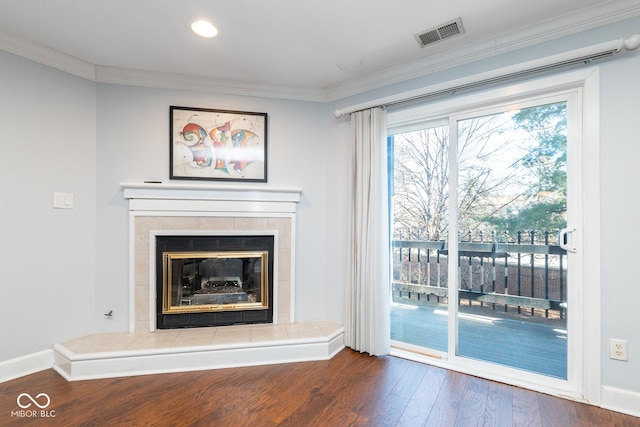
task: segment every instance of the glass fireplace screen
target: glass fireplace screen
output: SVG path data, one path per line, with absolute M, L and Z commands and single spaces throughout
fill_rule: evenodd
M 220 252 L 163 252 L 163 301 L 162 310 L 163 314 L 230 310 L 267 309 L 269 305 L 268 288 L 268 251 L 224 251 Z

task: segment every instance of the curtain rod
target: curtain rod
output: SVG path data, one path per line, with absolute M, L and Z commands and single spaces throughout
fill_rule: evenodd
M 561 68 L 576 64 L 585 63 L 613 55 L 623 50 L 634 50 L 640 47 L 640 34 L 636 34 L 626 38 L 621 38 L 598 44 L 546 57 L 456 80 L 394 95 L 347 107 L 336 109 L 334 113 L 336 118 L 341 118 L 351 113 L 375 107 L 395 105 L 447 94 L 451 94 L 459 91 L 478 87 Z

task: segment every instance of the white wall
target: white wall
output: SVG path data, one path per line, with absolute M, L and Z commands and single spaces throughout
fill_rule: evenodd
M 302 189 L 302 197 L 298 209 L 296 285 L 295 314 L 298 321 L 328 319 L 326 310 L 330 296 L 327 291 L 327 273 L 325 263 L 327 201 L 325 191 L 325 176 L 327 172 L 327 117 L 323 104 L 294 101 L 285 101 L 174 90 L 166 90 L 99 84 L 97 93 L 98 117 L 97 241 L 96 318 L 99 331 L 128 330 L 128 286 L 127 263 L 128 257 L 127 204 L 118 183 L 151 180 L 169 181 L 169 105 L 261 112 L 268 113 L 268 183 L 259 185 Z M 114 309 L 114 317 L 108 320 L 103 314 Z
M 0 221 L 0 293 L 0 361 L 50 348 L 55 343 L 85 334 L 93 330 L 95 266 L 95 183 L 96 173 L 95 84 L 9 54 L 0 52 Z M 74 208 L 70 210 L 53 209 L 53 192 L 74 193 Z
M 330 119 L 330 125 L 326 148 L 329 171 L 326 178 L 326 195 L 328 207 L 326 233 L 327 245 L 325 249 L 327 262 L 328 280 L 326 284 L 327 290 L 332 296 L 331 301 L 327 308 L 329 319 L 335 319 L 342 323 L 344 319 L 344 307 L 347 258 L 349 205 L 349 167 L 350 155 L 348 139 L 349 131 L 349 123 L 346 119 L 336 120 L 333 116 L 333 110 L 327 106 L 327 115 Z
M 119 183 L 125 181 L 168 180 L 169 168 L 168 118 L 170 105 L 174 105 L 268 112 L 268 182 L 264 186 L 301 188 L 303 192 L 299 203 L 295 310 L 297 321 L 324 319 L 342 321 L 341 311 L 332 310 L 336 298 L 331 289 L 342 286 L 327 270 L 326 247 L 327 198 L 325 183 L 327 171 L 327 124 L 330 119 L 323 104 L 120 86 L 96 84 L 6 53 L 0 53 L 0 99 L 9 100 L 1 105 L 0 124 L 3 154 L 0 158 L 2 208 L 0 212 L 3 246 L 0 261 L 4 277 L 0 284 L 6 298 L 2 298 L 0 340 L 12 344 L 0 347 L 0 361 L 51 348 L 54 343 L 98 331 L 126 331 L 128 327 L 128 211 Z M 53 191 L 75 194 L 75 207 L 71 210 L 52 209 Z M 110 310 L 115 314 L 111 319 L 103 315 Z M 334 278 L 328 286 L 327 276 Z
M 640 282 L 638 268 L 640 233 L 638 209 L 640 205 L 640 132 L 639 128 L 640 110 L 638 103 L 640 96 L 640 50 L 622 60 L 609 62 L 601 67 L 601 187 L 602 299 L 602 350 L 604 383 L 640 392 L 640 311 L 637 306 L 640 301 Z M 629 362 L 614 361 L 608 358 L 608 338 L 619 338 L 628 340 Z
M 640 89 L 640 50 L 620 54 L 612 59 L 591 64 L 600 66 L 601 211 L 601 265 L 602 323 L 601 342 L 602 376 L 603 394 L 603 404 L 640 415 L 640 313 L 636 306 L 640 303 L 640 282 L 637 271 L 638 247 L 640 232 L 637 222 L 640 194 L 637 184 L 640 180 L 640 133 L 638 129 Z M 373 91 L 329 104 L 328 108 L 332 111 L 336 109 L 486 71 L 635 34 L 640 32 L 640 19 L 634 19 L 515 52 Z M 330 131 L 333 157 L 341 158 L 349 153 L 342 142 L 348 139 L 348 119 L 334 120 Z M 629 349 L 629 362 L 622 362 L 608 359 L 609 338 L 628 339 Z M 338 182 L 346 182 L 347 175 L 330 174 L 327 179 L 330 202 L 342 207 L 345 203 L 344 195 L 331 192 Z M 343 212 L 328 212 L 328 227 L 332 242 L 343 227 Z M 339 263 L 339 269 L 345 269 L 343 263 Z
M 118 183 L 125 181 L 168 180 L 168 105 L 176 105 L 265 112 L 269 113 L 269 186 L 303 188 L 298 225 L 296 314 L 298 320 L 324 319 L 342 321 L 348 210 L 348 122 L 331 117 L 335 108 L 468 75 L 640 32 L 640 18 L 553 42 L 377 90 L 327 105 L 182 91 L 95 84 L 5 53 L 0 53 L 0 113 L 1 146 L 0 167 L 0 209 L 2 292 L 0 316 L 0 361 L 49 348 L 53 343 L 94 331 L 127 330 L 127 207 Z M 640 64 L 640 50 L 601 63 L 601 141 L 602 331 L 602 384 L 640 397 L 640 315 L 635 307 L 640 298 L 640 288 L 635 269 L 640 231 L 635 222 L 640 196 L 635 184 L 640 180 L 640 138 L 637 131 Z M 609 337 L 629 340 L 629 362 L 615 362 L 606 357 Z M 53 191 L 75 193 L 75 210 L 65 211 L 51 209 Z M 113 308 L 116 317 L 107 321 L 103 314 Z

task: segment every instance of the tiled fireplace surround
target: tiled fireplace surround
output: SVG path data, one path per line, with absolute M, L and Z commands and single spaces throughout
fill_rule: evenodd
M 155 331 L 155 300 L 156 296 L 155 277 L 150 277 L 150 273 L 153 269 L 151 264 L 155 258 L 153 248 L 156 235 L 239 235 L 270 235 L 274 234 L 277 245 L 275 264 L 278 270 L 274 272 L 274 324 L 293 324 L 292 299 L 292 251 L 291 230 L 293 222 L 292 218 L 268 217 L 249 217 L 171 216 L 136 216 L 134 220 L 135 224 L 134 248 L 135 258 L 134 264 L 133 311 L 131 315 L 133 332 Z
M 129 275 L 130 321 L 128 333 L 96 334 L 54 345 L 54 369 L 69 380 L 84 379 L 289 362 L 328 359 L 344 347 L 342 325 L 327 321 L 296 323 L 294 314 L 295 278 L 296 209 L 301 195 L 301 190 L 246 186 L 230 186 L 191 184 L 121 183 L 125 197 L 129 202 Z M 159 235 L 233 235 L 274 235 L 274 324 L 226 326 L 177 330 L 155 330 L 155 278 L 153 273 L 155 258 L 155 237 Z

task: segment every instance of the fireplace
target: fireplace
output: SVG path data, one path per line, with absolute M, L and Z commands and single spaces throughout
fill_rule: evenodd
M 129 286 L 130 332 L 156 331 L 157 327 L 157 308 L 158 292 L 157 271 L 160 267 L 156 250 L 156 238 L 166 236 L 273 236 L 274 255 L 269 254 L 270 281 L 274 290 L 269 289 L 269 304 L 273 314 L 272 324 L 285 325 L 294 323 L 295 273 L 296 209 L 302 191 L 264 187 L 207 185 L 199 183 L 122 183 L 125 199 L 129 200 L 129 227 L 130 255 Z M 220 317 L 231 316 L 229 309 L 202 314 Z
M 166 183 L 122 183 L 125 198 L 129 201 L 129 333 L 94 334 L 54 346 L 53 368 L 69 381 L 76 380 L 171 372 L 178 372 L 330 359 L 344 347 L 344 327 L 332 322 L 296 322 L 294 306 L 295 297 L 296 207 L 300 200 L 301 191 L 265 187 Z M 233 316 L 238 303 L 248 304 L 251 314 L 266 311 L 260 306 L 266 301 L 274 319 L 268 324 L 175 329 L 160 331 L 156 326 L 158 293 L 157 270 L 168 269 L 175 259 L 178 266 L 170 268 L 178 283 L 188 287 L 172 305 L 178 311 L 184 299 L 184 306 L 205 306 L 190 315 Z M 203 289 L 229 286 L 233 292 L 240 286 L 248 296 L 232 302 L 203 303 L 192 298 L 198 285 Z M 226 257 L 249 265 L 235 271 L 220 269 L 214 271 L 202 264 L 220 262 Z M 256 292 L 265 288 L 256 285 L 256 278 L 248 278 L 252 274 L 268 280 L 266 300 L 258 300 Z M 158 250 L 158 241 L 166 237 L 177 240 L 179 244 Z M 252 246 L 255 238 L 269 237 L 268 250 Z M 217 240 L 217 246 L 204 245 L 208 240 Z M 166 251 L 166 261 L 159 255 Z M 239 238 L 234 244 L 228 244 L 232 239 Z M 177 289 L 166 292 L 180 294 Z
M 273 303 L 274 237 L 267 235 L 156 235 L 156 324 L 158 329 L 164 329 L 262 323 L 273 323 Z
M 96 334 L 53 345 L 53 368 L 69 381 L 161 373 L 190 371 L 330 359 L 344 347 L 344 327 L 332 322 L 320 321 L 299 323 L 294 320 L 295 280 L 296 205 L 300 202 L 300 190 L 289 190 L 265 187 L 164 183 L 122 183 L 125 197 L 129 202 L 129 332 Z M 269 284 L 266 302 L 273 313 L 273 322 L 269 324 L 197 328 L 159 331 L 157 327 L 157 268 L 164 269 L 162 256 L 157 255 L 157 238 L 166 236 L 182 237 L 205 236 L 226 241 L 228 236 L 240 237 L 242 244 L 231 247 L 202 247 L 200 238 L 183 241 L 180 246 L 167 248 L 167 269 L 176 259 L 177 267 L 171 266 L 171 275 L 189 289 L 182 289 L 181 300 L 186 305 L 202 305 L 195 314 L 214 315 L 234 315 L 237 301 L 211 311 L 212 306 L 223 302 L 199 304 L 190 298 L 199 282 L 201 289 L 230 286 L 233 292 L 242 285 L 249 309 L 259 312 L 264 310 L 258 306 L 257 289 L 265 289 L 247 276 L 252 274 L 267 278 Z M 213 272 L 202 265 L 226 258 L 239 260 L 249 265 L 238 272 Z M 248 245 L 251 239 L 268 235 L 273 242 L 273 253 Z M 199 266 L 197 279 L 195 265 L 180 269 L 180 262 L 186 267 L 189 256 Z M 191 252 L 187 255 L 175 255 L 180 252 Z

